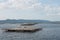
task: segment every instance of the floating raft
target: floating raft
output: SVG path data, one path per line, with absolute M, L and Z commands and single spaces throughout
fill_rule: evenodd
M 41 28 L 11 28 L 9 29 L 3 29 L 7 32 L 35 32 L 43 29 Z

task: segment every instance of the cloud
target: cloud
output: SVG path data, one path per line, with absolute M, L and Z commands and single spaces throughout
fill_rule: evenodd
M 0 2 L 0 8 L 16 8 L 20 9 L 31 8 L 31 6 L 39 2 L 37 1 L 39 0 L 8 0 L 4 2 Z
M 24 9 L 31 8 L 35 8 L 40 9 L 41 8 L 46 11 L 49 11 L 57 9 L 56 8 L 60 9 L 60 8 L 52 6 L 49 4 L 44 4 L 41 2 L 38 1 L 40 0 L 5 0 L 2 2 L 0 2 L 0 9 L 3 8 L 3 9 L 6 8 L 13 8 Z
M 4 1 L 4 0 L 0 2 L 0 9 L 12 9 L 10 10 L 15 9 L 16 9 L 20 10 L 18 9 L 22 10 L 23 9 L 24 10 L 29 9 L 27 10 L 32 9 L 34 9 L 34 12 L 32 13 L 36 13 L 34 15 L 36 14 L 39 15 L 39 16 L 44 18 L 49 17 L 53 17 L 51 16 L 55 17 L 60 16 L 60 6 L 55 6 L 54 4 L 54 6 L 48 3 L 46 4 L 41 2 L 41 0 L 39 3 L 39 0 L 8 0 Z M 52 0 L 51 1 L 54 2 Z M 43 16 L 42 17 L 42 15 L 43 15 Z M 37 18 L 38 18 L 38 17 L 37 16 Z M 49 18 L 47 18 L 47 19 L 48 19 Z M 50 1 L 50 0 L 49 0 L 49 1 Z
M 60 15 L 60 7 L 47 7 L 45 10 L 45 11 L 48 17 L 49 16 L 53 16 Z

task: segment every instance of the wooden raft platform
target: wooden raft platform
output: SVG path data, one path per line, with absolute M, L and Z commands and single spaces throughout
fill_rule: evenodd
M 11 28 L 9 29 L 3 29 L 7 32 L 35 32 L 43 29 L 41 28 Z

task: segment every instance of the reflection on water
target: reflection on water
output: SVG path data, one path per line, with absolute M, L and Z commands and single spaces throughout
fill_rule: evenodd
M 15 32 L 5 32 L 1 30 L 0 31 L 0 40 L 60 40 L 60 24 L 39 24 L 34 26 L 35 27 L 42 27 L 43 29 L 43 30 L 33 33 L 27 33 L 17 32 L 19 33 Z M 9 28 L 16 27 L 21 24 L 0 24 L 0 28 Z

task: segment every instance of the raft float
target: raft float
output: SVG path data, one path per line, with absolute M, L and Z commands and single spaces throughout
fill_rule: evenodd
M 3 29 L 7 32 L 35 32 L 43 29 L 41 28 L 11 28 L 9 29 Z
M 7 32 L 35 32 L 43 29 L 41 28 L 37 28 L 29 27 L 36 24 L 22 24 L 20 25 L 24 27 L 22 28 L 23 27 L 16 28 L 12 28 L 2 29 L 5 30 Z M 28 27 L 27 28 L 27 26 L 28 26 Z

